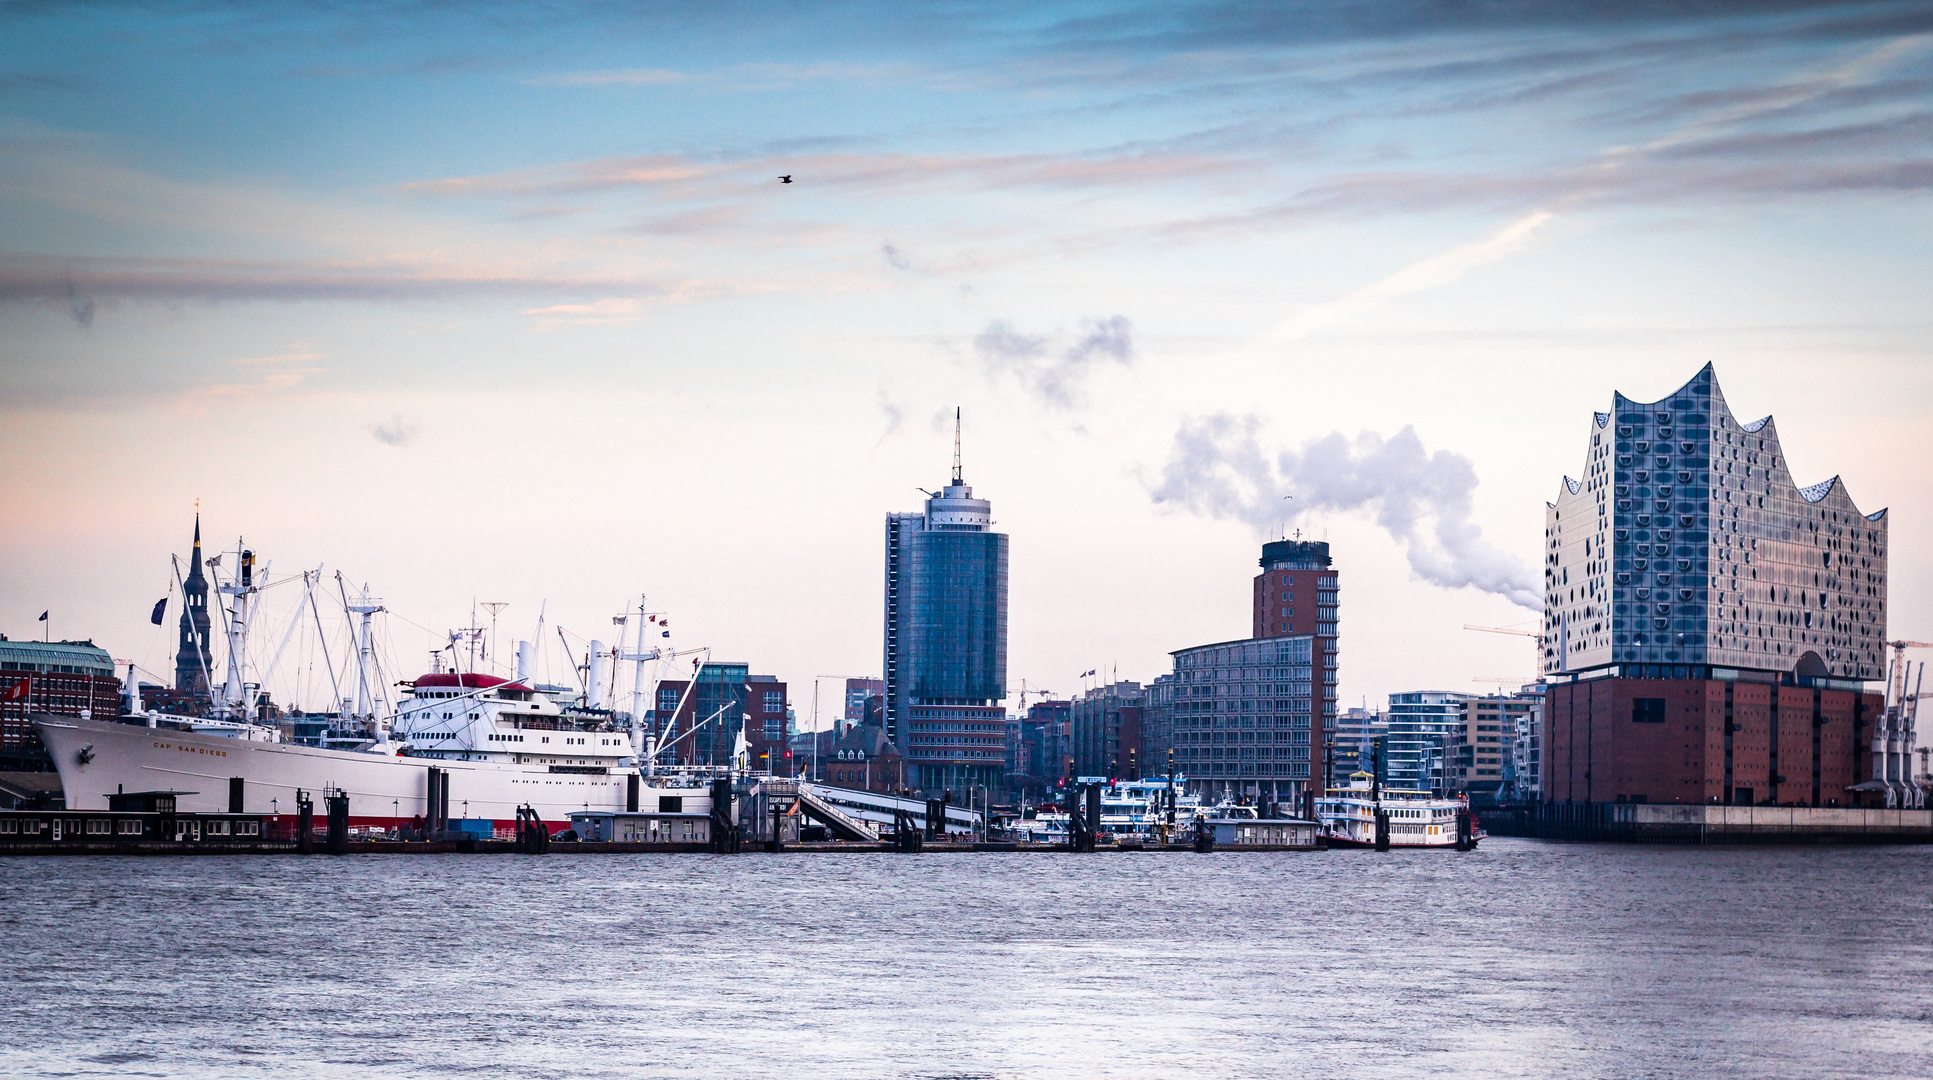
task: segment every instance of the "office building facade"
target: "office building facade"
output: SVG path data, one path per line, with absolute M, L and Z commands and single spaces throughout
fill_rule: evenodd
M 1474 806 L 1494 806 L 1500 803 L 1519 801 L 1518 782 L 1521 766 L 1518 755 L 1523 734 L 1534 727 L 1541 713 L 1542 695 L 1534 690 L 1524 693 L 1467 698 L 1462 704 L 1462 722 L 1449 732 L 1446 786 L 1450 791 L 1466 795 Z
M 654 706 L 646 718 L 652 732 L 667 745 L 659 760 L 666 764 L 699 765 L 731 765 L 732 753 L 741 731 L 746 739 L 749 768 L 778 775 L 795 775 L 791 755 L 787 684 L 771 676 L 751 673 L 748 663 L 708 662 L 698 669 L 695 680 L 663 680 L 658 684 Z
M 1572 802 L 1696 802 L 1738 805 L 1920 805 L 1920 787 L 1913 781 L 1910 718 L 1894 715 L 1865 684 L 1885 677 L 1888 522 L 1886 512 L 1862 513 L 1838 477 L 1800 488 L 1793 477 L 1771 417 L 1743 423 L 1732 415 L 1709 365 L 1675 393 L 1646 404 L 1615 394 L 1611 410 L 1592 417 L 1583 479 L 1568 478 L 1546 512 L 1545 611 L 1540 649 L 1548 690 L 1542 751 L 1543 799 Z
M 961 803 L 974 785 L 1000 790 L 1006 759 L 1006 670 L 1009 537 L 993 531 L 990 501 L 976 498 L 962 479 L 957 418 L 954 469 L 947 485 L 929 497 L 922 512 L 889 514 L 886 519 L 883 692 L 884 733 L 904 755 L 910 785 L 935 795 L 951 791 Z
M 1140 684 L 1130 681 L 1118 681 L 1104 686 L 1092 688 L 1073 701 L 1069 719 L 1075 775 L 1130 780 L 1142 778 L 1143 761 L 1142 722 L 1147 693 Z
M 1321 755 L 1313 751 L 1320 698 L 1314 635 L 1225 641 L 1173 652 L 1174 674 L 1164 703 L 1171 711 L 1170 729 L 1177 771 L 1187 777 L 1189 788 L 1208 798 L 1264 798 L 1301 802 L 1314 776 L 1319 784 Z

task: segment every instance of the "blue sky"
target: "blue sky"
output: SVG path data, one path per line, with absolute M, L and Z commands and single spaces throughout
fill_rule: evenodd
M 1344 570 L 1346 698 L 1530 674 L 1529 650 L 1460 625 L 1529 622 L 1513 599 L 1536 558 L 1544 502 L 1581 462 L 1585 423 L 1616 391 L 1655 399 L 1711 361 L 1740 414 L 1775 412 L 1802 477 L 1842 475 L 1862 509 L 1893 508 L 1893 631 L 1927 638 L 1928 265 L 1933 136 L 1933 4 L 1332 4 L 1259 11 L 1252 5 L 49 5 L 0 3 L 0 498 L 25 512 L 2 540 L 0 631 L 26 636 L 42 607 L 62 612 L 57 629 L 154 666 L 167 650 L 143 620 L 199 497 L 211 527 L 294 564 L 343 566 L 425 627 L 462 624 L 475 597 L 590 634 L 636 591 L 682 613 L 681 634 L 791 679 L 877 670 L 880 519 L 944 475 L 953 406 L 966 408 L 968 473 L 1014 538 L 1012 679 L 1065 692 L 1097 664 L 1152 679 L 1169 650 L 1245 633 L 1255 544 L 1281 526 L 1329 536 Z M 1375 499 L 1271 521 L 1253 490 L 1224 499 L 1175 497 L 1187 440 L 1219 432 L 1273 453 L 1330 438 L 1449 487 L 1402 525 Z

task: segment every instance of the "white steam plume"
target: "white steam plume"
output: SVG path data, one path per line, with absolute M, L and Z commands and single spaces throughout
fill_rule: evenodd
M 1412 427 L 1406 426 L 1389 439 L 1365 431 L 1351 440 L 1338 432 L 1307 443 L 1298 449 L 1265 450 L 1258 439 L 1259 422 L 1256 417 L 1221 414 L 1187 420 L 1176 433 L 1173 450 L 1151 495 L 1156 503 L 1170 504 L 1202 517 L 1243 521 L 1263 532 L 1314 511 L 1369 513 L 1404 549 L 1413 572 L 1427 581 L 1446 588 L 1472 587 L 1501 596 L 1532 611 L 1543 610 L 1534 573 L 1521 561 L 1487 543 L 1471 517 L 1476 475 L 1470 459 L 1448 451 L 1427 452 Z

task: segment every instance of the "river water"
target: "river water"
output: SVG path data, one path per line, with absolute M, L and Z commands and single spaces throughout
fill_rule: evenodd
M 1477 852 L 1019 855 L 465 856 L 0 859 L 0 936 L 7 960 L 0 1006 L 0 1073 L 25 1076 L 486 1077 L 1804 1077 L 1933 1077 L 1933 848 L 1699 849 L 1561 844 L 1493 837 Z

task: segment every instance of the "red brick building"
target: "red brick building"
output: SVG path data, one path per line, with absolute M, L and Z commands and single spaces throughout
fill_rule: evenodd
M 1885 805 L 1883 793 L 1848 791 L 1872 774 L 1868 751 L 1874 723 L 1884 710 L 1879 693 L 1750 681 L 1695 678 L 1601 678 L 1558 683 L 1548 689 L 1545 709 L 1544 798 L 1560 802 L 1630 802 L 1813 806 Z
M 900 794 L 907 790 L 904 758 L 885 735 L 883 727 L 871 724 L 862 724 L 850 728 L 834 746 L 830 757 L 823 765 L 825 783 L 834 786 L 883 794 Z

